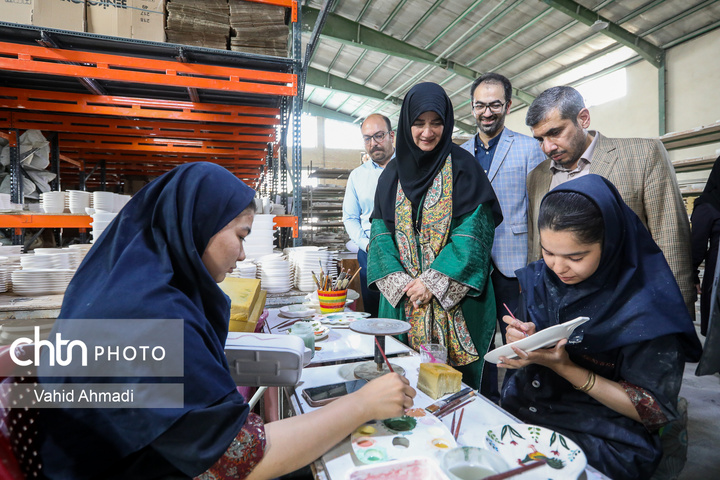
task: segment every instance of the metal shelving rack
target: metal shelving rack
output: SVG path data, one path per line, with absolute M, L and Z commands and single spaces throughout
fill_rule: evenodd
M 293 183 L 299 185 L 301 158 L 299 140 L 302 97 L 298 96 L 301 79 L 299 8 L 296 0 L 250 0 L 291 8 L 293 58 L 284 58 L 164 43 L 135 40 L 0 22 L 0 135 L 10 141 L 12 202 L 21 203 L 23 198 L 18 143 L 20 131 L 30 129 L 42 130 L 51 142 L 51 168 L 59 175 L 52 188 L 59 189 L 61 183 L 81 189 L 89 187 L 103 189 L 118 185 L 123 174 L 157 176 L 182 163 L 203 160 L 221 165 L 252 186 L 286 194 L 286 137 L 291 134 L 298 140 L 294 142 L 291 172 Z M 294 214 L 301 219 L 300 189 L 295 189 Z M 30 215 L 22 225 L 36 227 Z M 283 220 L 286 224 L 297 225 L 297 221 Z M 294 241 L 301 244 L 302 235 Z

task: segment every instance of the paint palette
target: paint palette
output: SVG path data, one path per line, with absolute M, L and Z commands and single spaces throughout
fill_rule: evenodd
M 337 325 L 346 325 L 357 320 L 369 317 L 369 313 L 364 312 L 344 311 L 346 312 L 328 313 L 329 314 L 314 315 L 313 320 L 319 321 L 324 324 Z
M 353 451 L 360 462 L 367 464 L 371 464 L 417 456 L 430 457 L 435 457 L 455 447 L 456 443 L 448 428 L 443 424 L 441 420 L 421 409 L 411 409 L 406 416 L 371 422 L 361 426 L 352 433 L 351 440 Z

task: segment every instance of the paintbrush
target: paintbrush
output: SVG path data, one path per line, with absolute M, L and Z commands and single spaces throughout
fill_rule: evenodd
M 456 428 L 453 434 L 456 441 L 458 437 L 460 432 L 462 422 L 464 413 L 464 407 L 461 411 Z
M 463 395 L 459 396 L 453 398 L 443 405 L 433 412 L 433 414 L 438 415 L 444 414 L 444 412 L 453 407 L 474 396 L 475 392 L 471 390 Z
M 384 360 L 390 372 L 394 373 L 394 371 L 383 350 L 376 336 L 375 338 L 374 336 L 376 345 Z
M 516 476 L 529 470 L 531 470 L 544 465 L 548 462 L 544 459 L 539 459 L 513 469 L 483 478 L 486 480 L 502 480 Z
M 472 397 L 460 404 L 455 406 L 444 412 L 440 414 L 435 414 L 437 418 L 443 417 L 444 416 L 450 413 L 452 413 L 459 409 L 464 407 L 475 400 L 476 397 Z
M 320 288 L 320 284 L 318 280 L 314 271 L 312 273 L 312 277 L 315 283 L 318 288 L 319 290 Z
M 504 302 L 503 305 L 506 309 L 510 315 L 513 319 L 519 322 L 519 321 L 513 314 L 509 308 Z M 525 337 L 528 337 L 528 334 L 522 330 L 516 327 L 519 330 L 523 333 Z
M 436 402 L 426 407 L 426 410 L 431 413 L 433 413 L 439 410 L 446 405 L 454 400 L 466 396 L 473 388 L 467 387 L 445 399 L 436 401 Z

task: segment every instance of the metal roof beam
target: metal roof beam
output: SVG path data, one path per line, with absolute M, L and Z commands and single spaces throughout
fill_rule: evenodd
M 378 52 L 388 55 L 405 59 L 415 62 L 436 66 L 470 79 L 475 79 L 483 73 L 443 58 L 438 59 L 435 55 L 421 48 L 417 47 L 335 14 L 328 14 L 321 36 L 343 44 Z M 303 31 L 312 31 L 312 27 L 319 14 L 319 10 L 309 7 L 302 8 Z M 522 101 L 531 104 L 535 97 L 529 93 L 513 88 L 513 95 Z
M 303 112 L 311 115 L 318 116 L 335 120 L 347 122 L 352 123 L 356 118 L 352 116 L 341 113 L 334 110 L 330 109 L 306 102 L 304 102 L 303 107 Z
M 658 47 L 638 36 L 633 34 L 616 24 L 572 0 L 543 0 L 543 2 L 573 18 L 591 27 L 596 21 L 607 22 L 608 26 L 601 30 L 603 34 L 626 46 L 630 47 L 634 50 L 643 58 L 657 68 L 661 66 L 664 56 L 664 50 Z
M 383 100 L 389 100 L 396 104 L 402 104 L 401 99 L 393 97 L 387 98 L 387 95 L 377 90 L 331 74 L 309 67 L 308 69 L 306 82 L 311 85 L 318 86 L 332 90 L 339 91 L 355 95 L 360 95 L 365 97 Z

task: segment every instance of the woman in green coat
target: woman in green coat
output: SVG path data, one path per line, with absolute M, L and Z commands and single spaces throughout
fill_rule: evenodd
M 496 321 L 493 289 L 489 279 L 491 268 L 491 252 L 495 226 L 502 221 L 500 208 L 490 183 L 474 157 L 452 142 L 454 120 L 452 103 L 439 84 L 422 83 L 413 87 L 404 98 L 399 121 L 395 159 L 389 162 L 378 181 L 368 255 L 368 283 L 384 295 L 380 302 L 379 317 L 406 320 L 413 326 L 404 340 L 417 351 L 423 343 L 439 343 L 447 347 L 449 363 L 463 373 L 463 381 L 474 388 L 479 388 L 482 375 L 483 357 L 489 347 Z

